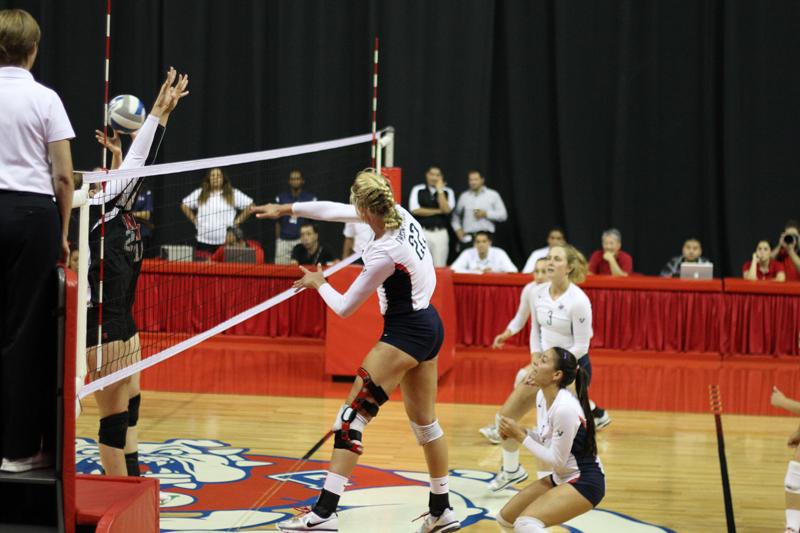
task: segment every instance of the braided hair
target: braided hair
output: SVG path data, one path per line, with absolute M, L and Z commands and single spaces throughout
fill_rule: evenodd
M 559 388 L 565 388 L 575 381 L 577 397 L 584 413 L 587 437 L 587 444 L 583 451 L 585 457 L 597 456 L 597 448 L 595 436 L 596 431 L 594 421 L 589 402 L 588 391 L 588 376 L 585 370 L 577 364 L 577 360 L 573 354 L 567 350 L 559 347 L 553 348 L 556 355 L 554 362 L 554 368 L 563 372 L 563 378 L 559 384 Z
M 374 169 L 368 168 L 358 173 L 351 188 L 350 202 L 358 208 L 383 217 L 384 221 L 384 226 L 387 230 L 398 229 L 402 223 L 402 217 L 396 208 L 396 203 L 389 181 Z

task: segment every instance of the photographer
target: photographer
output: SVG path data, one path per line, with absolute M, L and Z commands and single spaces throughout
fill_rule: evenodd
M 794 220 L 788 220 L 785 225 L 784 231 L 780 236 L 777 244 L 771 253 L 771 257 L 775 260 L 783 264 L 787 281 L 800 281 L 800 224 Z

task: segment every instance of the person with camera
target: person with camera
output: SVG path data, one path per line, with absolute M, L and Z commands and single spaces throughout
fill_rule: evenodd
M 751 261 L 746 262 L 742 268 L 743 278 L 749 280 L 767 280 L 780 282 L 784 282 L 786 278 L 783 265 L 782 263 L 771 258 L 771 249 L 768 240 L 762 240 L 758 242 L 756 250 L 753 254 Z
M 784 231 L 780 236 L 777 244 L 773 249 L 771 255 L 772 259 L 782 263 L 787 281 L 800 281 L 800 223 L 794 220 L 788 220 L 784 227 Z

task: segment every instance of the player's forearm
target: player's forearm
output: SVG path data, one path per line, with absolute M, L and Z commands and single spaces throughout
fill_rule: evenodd
M 800 414 L 800 402 L 789 398 L 785 398 L 776 406 L 795 414 Z
M 413 211 L 411 215 L 418 216 L 433 216 L 442 214 L 442 210 L 435 208 L 428 208 L 422 207 Z

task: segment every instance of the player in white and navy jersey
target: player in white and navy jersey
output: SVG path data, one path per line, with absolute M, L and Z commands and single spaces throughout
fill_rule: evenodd
M 572 353 L 561 347 L 554 347 L 545 350 L 534 364 L 534 369 L 525 382 L 537 388 L 537 429 L 526 432 L 513 418 L 501 417 L 500 432 L 504 437 L 518 441 L 542 462 L 552 467 L 552 474 L 533 483 L 514 496 L 497 515 L 497 522 L 503 530 L 516 533 L 545 533 L 547 527 L 562 523 L 590 510 L 599 504 L 605 493 L 605 478 L 601 462 L 597 456 L 594 421 L 588 399 L 588 375 Z M 577 398 L 567 388 L 574 382 Z
M 339 499 L 362 450 L 362 433 L 396 387 L 400 385 L 411 426 L 419 443 L 423 448 L 430 475 L 429 511 L 418 533 L 447 533 L 461 528 L 449 503 L 448 490 L 447 444 L 435 413 L 435 403 L 437 380 L 437 355 L 444 338 L 443 326 L 437 311 L 429 304 L 436 285 L 435 269 L 421 226 L 410 213 L 395 203 L 388 180 L 370 169 L 358 173 L 351 189 L 351 205 L 320 201 L 289 204 L 269 204 L 252 208 L 259 218 L 276 218 L 287 215 L 327 221 L 367 223 L 375 234 L 362 253 L 364 267 L 360 275 L 343 295 L 327 283 L 319 266 L 316 272 L 301 268 L 305 275 L 293 285 L 298 288 L 314 288 L 333 311 L 344 318 L 350 315 L 377 290 L 384 327 L 380 340 L 364 359 L 348 399 L 340 409 L 332 428 L 334 435 L 334 449 L 329 471 L 319 498 L 313 507 L 302 514 L 277 524 L 280 531 L 338 531 L 337 507 Z

